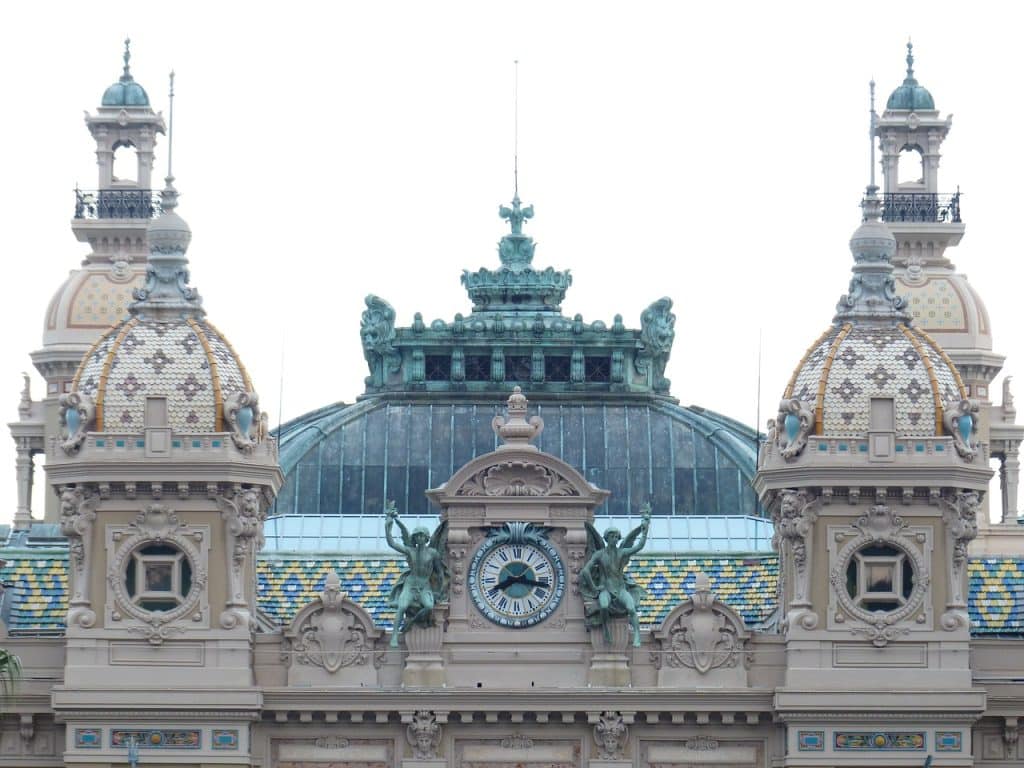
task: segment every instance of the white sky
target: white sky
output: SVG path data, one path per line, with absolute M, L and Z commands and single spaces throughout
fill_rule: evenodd
M 176 70 L 175 169 L 183 214 L 192 227 L 191 270 L 211 319 L 228 335 L 252 374 L 265 408 L 286 418 L 360 393 L 366 371 L 357 334 L 363 296 L 372 291 L 393 303 L 403 326 L 420 310 L 427 321 L 470 309 L 459 278 L 462 269 L 497 265 L 496 243 L 505 229 L 496 208 L 512 196 L 512 60 L 520 59 L 520 192 L 537 214 L 526 230 L 539 241 L 535 265 L 571 269 L 575 280 L 562 310 L 609 322 L 617 311 L 635 328 L 644 307 L 664 294 L 675 300 L 676 338 L 668 373 L 680 402 L 707 406 L 752 424 L 755 420 L 758 334 L 763 333 L 761 422 L 772 415 L 786 381 L 805 349 L 828 324 L 849 277 L 848 237 L 859 222 L 858 202 L 868 174 L 867 81 L 877 79 L 880 105 L 904 77 L 904 43 L 913 35 L 917 75 L 943 114 L 956 113 L 939 174 L 943 192 L 961 185 L 967 235 L 950 255 L 986 299 L 1005 369 L 1024 378 L 1024 337 L 1018 332 L 1022 273 L 1016 229 L 1024 203 L 1017 186 L 1024 174 L 1019 11 L 1016 4 L 921 3 L 699 3 L 439 2 L 311 3 L 23 3 L 7 5 L 0 31 L 0 75 L 5 103 L 0 139 L 5 151 L 0 217 L 6 236 L 7 295 L 0 306 L 3 333 L 0 401 L 6 421 L 16 419 L 21 370 L 30 370 L 29 352 L 40 347 L 46 302 L 86 252 L 70 232 L 74 186 L 96 187 L 95 147 L 81 119 L 120 74 L 122 38 L 132 37 L 132 71 L 158 109 L 166 109 L 166 72 Z M 0 437 L 0 520 L 10 520 L 15 507 L 13 442 Z M 166 139 L 157 148 L 156 178 L 164 176 Z M 283 401 L 279 396 L 282 342 L 285 348 Z M 34 395 L 42 394 L 42 380 L 33 370 Z

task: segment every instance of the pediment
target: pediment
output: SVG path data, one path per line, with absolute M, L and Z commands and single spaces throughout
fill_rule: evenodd
M 427 491 L 427 495 L 436 503 L 443 507 L 453 503 L 475 500 L 523 499 L 568 500 L 590 506 L 598 506 L 607 498 L 609 492 L 592 485 L 577 469 L 556 457 L 532 448 L 503 448 L 472 460 L 462 467 L 443 485 L 438 488 Z

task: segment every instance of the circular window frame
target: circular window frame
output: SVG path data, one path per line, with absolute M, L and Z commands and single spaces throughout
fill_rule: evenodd
M 836 562 L 830 573 L 830 580 L 833 592 L 839 604 L 846 613 L 870 625 L 886 624 L 891 625 L 908 618 L 918 612 L 922 607 L 928 592 L 930 581 L 927 565 L 922 554 L 907 542 L 891 535 L 862 534 L 846 543 L 836 556 Z M 890 611 L 869 611 L 859 606 L 847 591 L 847 570 L 854 557 L 859 551 L 869 546 L 888 545 L 905 554 L 911 565 L 914 581 L 913 587 L 904 604 Z
M 139 532 L 125 539 L 118 551 L 107 577 L 118 609 L 125 614 L 148 624 L 167 624 L 181 619 L 194 612 L 199 605 L 206 582 L 206 573 L 202 566 L 200 553 L 192 544 L 187 535 L 174 533 L 170 534 L 154 535 L 144 532 Z M 190 589 L 174 609 L 166 611 L 150 611 L 137 605 L 127 589 L 127 569 L 136 565 L 135 554 L 145 547 L 153 544 L 178 548 L 189 562 L 192 573 Z

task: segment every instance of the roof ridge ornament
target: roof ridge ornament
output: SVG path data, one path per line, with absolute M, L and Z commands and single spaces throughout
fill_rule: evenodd
M 906 61 L 907 65 L 907 73 L 904 83 L 910 85 L 916 85 L 917 82 L 914 76 L 913 63 L 914 65 L 913 48 L 913 43 L 909 39 L 906 45 L 907 49 Z
M 123 66 L 123 73 L 120 79 L 121 82 L 132 82 L 133 78 L 130 71 L 130 60 L 131 56 L 130 49 L 130 38 L 126 37 L 124 41 Z
M 536 451 L 540 450 L 531 442 L 543 432 L 544 422 L 540 416 L 535 415 L 527 421 L 528 401 L 520 386 L 515 386 L 507 401 L 506 416 L 495 416 L 492 422 L 492 427 L 495 433 L 503 440 L 503 444 L 498 446 L 498 450 L 518 449 Z
M 161 195 L 162 214 L 150 223 L 147 233 L 150 254 L 147 262 L 146 281 L 144 286 L 133 291 L 134 302 L 128 308 L 132 315 L 149 315 L 168 320 L 191 316 L 203 316 L 202 301 L 197 290 L 187 284 L 190 278 L 186 254 L 191 238 L 191 232 L 187 222 L 176 213 L 178 195 L 171 169 L 171 147 L 173 143 L 173 123 L 174 71 L 169 74 L 168 173 Z

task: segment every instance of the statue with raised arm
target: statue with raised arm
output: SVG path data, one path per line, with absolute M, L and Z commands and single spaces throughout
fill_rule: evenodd
M 413 625 L 431 626 L 433 622 L 433 609 L 436 603 L 446 599 L 449 581 L 448 568 L 444 561 L 447 533 L 447 521 L 442 521 L 432 533 L 423 526 L 415 528 L 411 533 L 398 517 L 398 513 L 393 503 L 389 502 L 386 508 L 386 519 L 385 532 L 388 546 L 406 556 L 407 566 L 391 590 L 389 602 L 396 610 L 390 646 L 397 649 L 400 637 Z M 401 541 L 397 543 L 392 532 L 395 525 L 400 529 Z
M 650 522 L 650 505 L 643 505 L 641 524 L 622 538 L 621 532 L 615 527 L 608 528 L 602 536 L 589 522 L 585 523 L 588 541 L 587 560 L 580 574 L 580 589 L 583 597 L 588 625 L 592 627 L 601 627 L 606 642 L 611 642 L 610 626 L 612 618 L 627 617 L 633 630 L 633 647 L 640 647 L 640 630 L 637 609 L 644 589 L 624 573 L 631 557 L 642 549 L 646 543 Z

